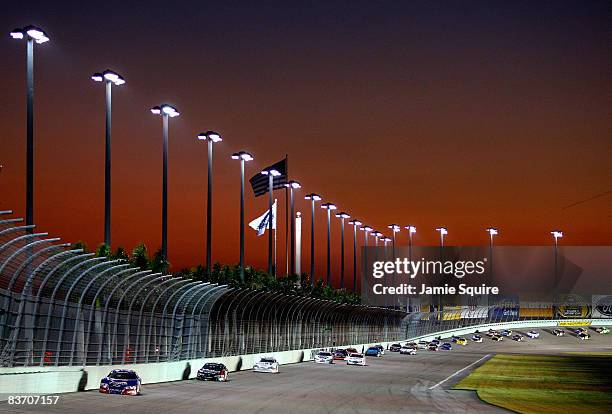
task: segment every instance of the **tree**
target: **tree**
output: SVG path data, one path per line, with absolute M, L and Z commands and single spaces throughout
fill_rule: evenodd
M 131 263 L 136 266 L 143 270 L 150 270 L 150 260 L 147 249 L 146 245 L 144 243 L 140 243 L 133 250 L 131 259 Z
M 104 243 L 103 243 L 99 245 L 96 251 L 96 257 L 109 257 L 111 253 L 110 246 Z
M 113 259 L 120 259 L 128 261 L 129 259 L 129 257 L 126 251 L 120 246 L 109 256 Z
M 150 269 L 155 273 L 167 273 L 170 266 L 169 262 L 164 258 L 161 248 L 155 252 L 153 258 L 149 264 Z

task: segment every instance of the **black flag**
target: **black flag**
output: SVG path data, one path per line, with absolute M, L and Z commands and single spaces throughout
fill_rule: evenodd
M 287 183 L 287 158 L 285 158 L 280 161 L 272 165 L 265 168 L 264 170 L 277 170 L 281 175 L 274 177 L 273 182 L 273 189 L 278 189 L 285 188 L 285 184 Z M 257 197 L 266 194 L 268 191 L 268 184 L 269 186 L 268 176 L 260 173 L 258 173 L 249 180 L 256 198 Z

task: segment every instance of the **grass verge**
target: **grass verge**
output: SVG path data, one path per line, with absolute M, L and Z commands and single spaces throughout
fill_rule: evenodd
M 521 413 L 612 413 L 612 355 L 583 355 L 579 354 L 563 356 L 519 355 L 500 354 L 492 358 L 454 386 L 455 389 L 476 391 L 479 397 L 486 402 Z

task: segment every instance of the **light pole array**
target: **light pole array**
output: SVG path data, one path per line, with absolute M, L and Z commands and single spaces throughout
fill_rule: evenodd
M 208 172 L 207 177 L 208 181 L 207 186 L 207 220 L 206 224 L 207 228 L 206 239 L 206 265 L 207 273 L 210 277 L 212 265 L 212 208 L 213 186 L 213 144 L 222 141 L 220 134 L 214 131 L 207 131 L 197 135 L 198 140 L 205 141 L 207 142 L 207 154 L 208 158 L 207 163 Z
M 108 69 L 101 73 L 94 73 L 90 78 L 96 82 L 104 82 L 105 86 L 105 194 L 104 217 L 104 243 L 109 249 L 111 245 L 111 156 L 112 102 L 112 86 L 119 86 L 125 83 L 124 78 L 115 72 Z
M 327 211 L 327 256 L 326 279 L 326 284 L 331 287 L 331 211 L 337 208 L 333 203 L 325 203 L 320 206 Z
M 301 188 L 300 183 L 294 180 L 290 180 L 286 185 L 289 189 L 290 195 L 290 213 L 291 217 L 290 228 L 290 235 L 291 239 L 290 244 L 290 264 L 291 274 L 296 274 L 296 236 L 295 213 L 295 207 L 294 190 Z
M 336 214 L 336 217 L 340 218 L 341 226 L 341 257 L 340 280 L 340 289 L 344 289 L 345 269 L 345 220 L 351 217 L 347 212 L 341 212 Z
M 245 162 L 252 161 L 253 157 L 249 152 L 241 151 L 236 153 L 232 154 L 231 158 L 240 162 L 240 254 L 239 258 L 240 276 L 241 281 L 244 282 L 244 253 L 245 231 Z
M 17 28 L 11 31 L 10 35 L 13 39 L 26 40 L 26 96 L 27 100 L 26 117 L 26 192 L 26 226 L 34 225 L 34 122 L 34 109 L 33 105 L 34 97 L 34 80 L 33 76 L 34 72 L 34 43 L 41 44 L 48 42 L 50 37 L 41 29 L 31 25 L 21 28 Z
M 353 293 L 355 293 L 357 289 L 357 228 L 363 224 L 359 220 L 353 219 L 347 223 L 353 226 L 353 260 Z
M 162 196 L 162 247 L 161 245 L 162 257 L 166 263 L 168 258 L 167 251 L 167 202 L 168 168 L 168 142 L 169 118 L 179 116 L 179 112 L 173 106 L 166 104 L 162 104 L 162 105 L 151 108 L 151 112 L 156 115 L 162 115 L 163 149 Z
M 269 232 L 268 237 L 268 273 L 273 276 L 275 273 L 273 257 L 273 223 L 276 219 L 276 217 L 273 217 L 273 201 L 274 203 L 273 195 L 274 177 L 280 176 L 282 174 L 280 172 L 274 169 L 270 169 L 261 171 L 261 174 L 268 176 L 269 207 L 268 219 L 268 228 Z
M 321 196 L 315 193 L 311 193 L 307 195 L 306 194 L 305 199 L 311 201 L 311 238 L 310 261 L 310 269 L 311 287 L 314 287 L 315 271 L 315 203 L 321 200 Z

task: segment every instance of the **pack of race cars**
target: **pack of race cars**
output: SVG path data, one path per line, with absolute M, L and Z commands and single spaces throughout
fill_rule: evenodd
M 385 347 L 377 343 L 361 352 L 351 347 L 329 351 L 321 350 L 314 354 L 313 361 L 318 364 L 332 364 L 341 361 L 348 365 L 367 366 L 366 357 L 381 358 L 385 353 Z M 134 370 L 118 369 L 112 371 L 100 381 L 99 393 L 136 396 L 141 394 L 141 388 L 142 380 Z M 454 344 L 458 346 L 468 346 L 468 339 L 452 335 L 449 342 L 442 342 L 440 337 L 429 341 L 421 340 L 417 342 L 394 343 L 389 346 L 388 351 L 405 355 L 415 355 L 418 350 L 441 351 L 451 351 Z M 224 382 L 229 380 L 229 370 L 224 364 L 215 362 L 207 362 L 197 371 L 196 378 L 203 381 L 208 380 Z M 531 339 L 537 339 L 541 336 L 539 331 L 533 330 L 523 333 L 514 333 L 510 328 L 499 331 L 490 329 L 484 334 L 494 342 L 502 341 L 505 337 L 517 342 L 525 341 L 525 337 Z M 265 356 L 258 359 L 253 366 L 253 372 L 268 373 L 279 373 L 279 362 L 272 356 Z M 571 330 L 574 336 L 582 341 L 591 339 L 591 335 L 586 327 L 578 327 Z M 475 343 L 483 343 L 483 336 L 477 329 L 469 339 Z M 604 326 L 591 328 L 596 333 L 601 335 L 610 334 L 610 329 Z M 566 335 L 566 331 L 560 327 L 549 332 L 554 336 L 561 337 Z

